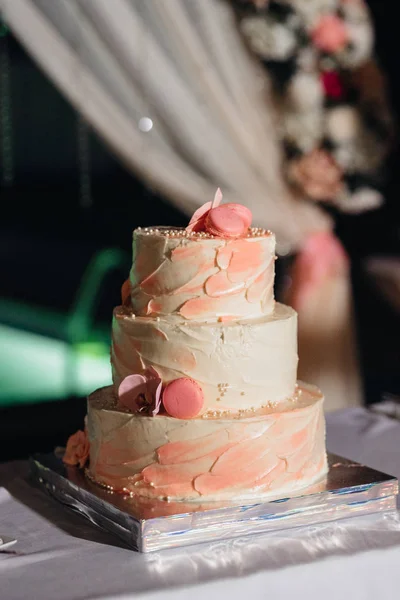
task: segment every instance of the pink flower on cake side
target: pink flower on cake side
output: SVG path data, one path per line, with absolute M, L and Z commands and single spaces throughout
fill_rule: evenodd
M 322 51 L 328 53 L 334 53 L 338 52 L 344 48 L 348 41 L 349 37 L 345 24 L 342 19 L 335 15 L 322 15 L 311 33 L 311 37 L 314 45 Z
M 141 412 L 145 413 L 150 412 L 154 416 L 158 414 L 161 404 L 162 381 L 158 373 L 153 367 L 149 367 L 143 374 L 133 374 L 126 377 L 121 383 L 118 390 L 119 405 L 130 410 L 132 412 Z
M 86 463 L 89 457 L 90 444 L 86 434 L 84 431 L 79 430 L 68 438 L 66 449 L 63 458 L 63 462 L 68 465 L 74 466 L 78 465 L 82 468 Z

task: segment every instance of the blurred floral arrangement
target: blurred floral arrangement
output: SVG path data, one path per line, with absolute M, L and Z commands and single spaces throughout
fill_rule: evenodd
M 382 193 L 385 160 L 393 138 L 393 123 L 386 96 L 384 78 L 373 56 L 374 34 L 368 9 L 363 0 L 233 0 L 240 29 L 251 51 L 260 59 L 270 75 L 280 121 L 279 126 L 286 159 L 285 168 L 287 177 L 293 188 L 313 201 L 331 204 L 344 212 L 355 213 L 379 207 L 383 200 Z

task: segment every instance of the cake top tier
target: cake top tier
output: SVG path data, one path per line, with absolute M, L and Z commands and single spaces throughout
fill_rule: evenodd
M 211 201 L 199 209 L 193 216 L 187 228 L 176 229 L 161 227 L 137 228 L 133 235 L 133 262 L 129 279 L 124 285 L 122 291 L 122 304 L 131 308 L 134 315 L 156 317 L 176 314 L 188 320 L 207 321 L 211 322 L 263 316 L 272 312 L 274 305 L 273 286 L 274 282 L 275 236 L 268 230 L 251 227 L 251 212 L 237 203 L 213 207 Z

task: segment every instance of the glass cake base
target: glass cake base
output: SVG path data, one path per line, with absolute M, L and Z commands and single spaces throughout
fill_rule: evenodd
M 239 502 L 174 502 L 147 500 L 126 496 L 108 491 L 89 480 L 83 471 L 75 467 L 66 467 L 55 454 L 35 455 L 30 461 L 31 472 L 34 480 L 59 502 L 83 515 L 96 525 L 116 535 L 134 550 L 145 552 L 245 536 L 302 526 L 308 526 L 344 518 L 395 509 L 399 482 L 393 477 L 332 454 L 328 454 L 329 472 L 324 479 L 308 488 L 299 491 L 290 498 L 277 498 L 249 503 Z

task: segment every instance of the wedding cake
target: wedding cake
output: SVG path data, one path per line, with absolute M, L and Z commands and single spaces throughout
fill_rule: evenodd
M 138 228 L 133 232 L 133 263 L 129 278 L 122 287 L 122 302 L 113 314 L 111 358 L 113 385 L 98 390 L 89 396 L 86 429 L 70 437 L 64 459 L 67 464 L 88 464 L 87 473 L 92 480 L 115 491 L 145 498 L 192 501 L 246 499 L 286 496 L 321 479 L 327 470 L 322 393 L 314 386 L 297 381 L 297 316 L 294 310 L 274 300 L 275 237 L 272 232 L 251 226 L 251 212 L 240 204 L 220 204 L 221 196 L 219 189 L 214 199 L 196 211 L 186 229 Z

